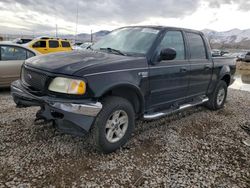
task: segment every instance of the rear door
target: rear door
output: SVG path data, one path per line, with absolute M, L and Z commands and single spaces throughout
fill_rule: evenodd
M 58 40 L 50 40 L 48 41 L 49 47 L 49 53 L 52 53 L 62 51 L 61 49 L 60 51 L 60 47 L 59 42 Z
M 207 91 L 209 84 L 211 80 L 213 64 L 211 60 L 209 58 L 208 52 L 205 44 L 206 44 L 204 39 L 200 33 L 190 32 L 186 32 L 187 42 L 188 40 L 189 52 L 189 61 L 191 66 L 190 75 L 190 80 L 189 85 L 188 96 L 191 97 L 203 95 L 207 93 Z
M 24 61 L 26 59 L 35 55 L 34 53 L 27 50 L 23 48 L 19 47 L 5 45 L 1 45 L 0 48 L 1 48 L 0 59 L 0 86 L 9 86 L 11 82 L 12 82 L 18 79 L 20 75 L 20 72 L 22 64 Z
M 182 31 L 174 30 L 170 30 L 172 31 L 167 31 L 165 35 L 157 48 L 157 56 L 159 56 L 161 50 L 167 48 L 172 48 L 176 50 L 177 54 L 175 59 L 170 61 L 164 60 L 159 61 L 161 62 L 156 62 L 152 65 L 149 66 L 150 74 L 150 98 L 149 109 L 157 109 L 159 110 L 168 108 L 172 106 L 172 105 L 176 106 L 181 105 L 184 101 L 187 94 L 188 88 L 189 74 L 190 66 L 188 60 L 186 56 L 185 44 Z

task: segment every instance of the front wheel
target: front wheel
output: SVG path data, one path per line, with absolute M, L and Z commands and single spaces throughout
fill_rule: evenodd
M 220 80 L 217 85 L 214 91 L 209 98 L 209 102 L 208 100 L 207 106 L 209 109 L 216 110 L 220 109 L 224 107 L 224 104 L 226 100 L 227 94 L 227 87 L 228 87 L 225 81 L 221 80 Z
M 103 102 L 103 108 L 100 113 L 99 113 L 91 130 L 91 138 L 92 142 L 98 151 L 105 153 L 109 153 L 115 151 L 121 147 L 127 142 L 131 135 L 134 129 L 135 119 L 135 115 L 133 107 L 131 103 L 125 99 L 120 97 L 107 97 Z

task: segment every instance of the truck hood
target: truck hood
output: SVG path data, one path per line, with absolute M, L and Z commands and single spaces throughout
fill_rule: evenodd
M 108 63 L 113 63 L 130 60 L 134 59 L 137 57 L 125 56 L 101 52 L 86 50 L 75 50 L 77 51 L 65 52 L 56 53 L 45 55 L 37 56 L 29 59 L 25 61 L 25 65 L 42 70 L 44 70 L 52 73 L 63 74 L 72 75 L 78 71 L 91 66 Z

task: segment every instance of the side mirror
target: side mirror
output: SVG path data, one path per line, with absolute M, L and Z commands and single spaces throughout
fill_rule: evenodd
M 176 50 L 172 48 L 165 48 L 167 49 L 163 49 L 161 50 L 159 60 L 174 60 L 176 57 Z

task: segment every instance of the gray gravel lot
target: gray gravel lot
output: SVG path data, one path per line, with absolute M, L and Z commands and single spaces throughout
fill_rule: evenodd
M 112 186 L 117 187 L 203 187 L 250 187 L 250 148 L 242 144 L 242 139 L 249 137 L 239 126 L 250 123 L 250 92 L 245 92 L 233 90 L 229 90 L 229 96 L 224 109 L 215 112 L 207 110 L 204 106 L 196 107 L 184 112 L 155 121 L 146 122 L 138 121 L 135 133 L 130 141 L 123 149 L 108 155 L 102 155 L 92 150 L 85 138 L 75 137 L 58 132 L 52 125 L 35 126 L 33 122 L 38 108 L 17 109 L 7 91 L 0 93 L 0 187 L 12 187 L 16 186 L 23 187 L 98 187 L 108 187 Z

